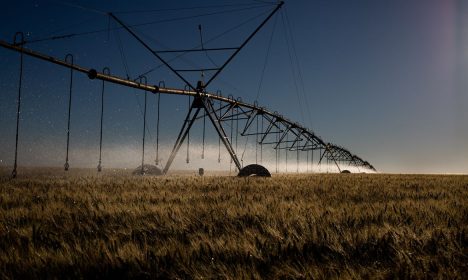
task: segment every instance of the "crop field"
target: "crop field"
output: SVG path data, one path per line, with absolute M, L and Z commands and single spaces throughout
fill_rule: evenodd
M 162 177 L 149 177 L 133 176 L 123 171 L 107 171 L 102 174 L 84 170 L 67 172 L 43 169 L 24 171 L 16 180 L 9 180 L 7 170 L 0 170 L 0 279 L 48 278 L 190 278 L 250 279 L 307 278 L 363 278 L 380 279 L 403 278 L 429 278 L 466 279 L 468 272 L 468 176 L 360 174 L 326 174 L 278 175 L 271 178 L 241 178 L 222 176 L 171 175 Z

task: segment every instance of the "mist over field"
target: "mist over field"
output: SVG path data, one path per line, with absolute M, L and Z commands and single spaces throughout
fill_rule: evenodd
M 186 163 L 187 153 L 187 146 L 185 142 L 180 149 L 172 165 L 170 170 L 196 170 L 200 168 L 216 171 L 227 171 L 232 170 L 233 174 L 237 174 L 236 168 L 224 146 L 221 144 L 220 162 L 218 162 L 219 149 L 218 145 L 205 145 L 204 154 L 204 159 L 201 158 L 202 152 L 202 145 L 198 143 L 191 143 L 189 150 L 189 164 Z M 65 145 L 50 146 L 50 144 L 43 148 L 39 145 L 31 145 L 30 148 L 19 152 L 19 165 L 31 167 L 58 167 L 63 166 L 65 159 Z M 339 172 L 333 161 L 328 163 L 324 157 L 322 164 L 318 165 L 319 155 L 318 151 L 314 151 L 314 164 L 311 163 L 311 153 L 309 152 L 309 163 L 305 152 L 299 153 L 299 166 L 297 162 L 297 151 L 288 151 L 288 157 L 286 165 L 286 153 L 284 149 L 280 152 L 280 159 L 278 163 L 278 172 L 284 173 L 309 172 Z M 142 150 L 140 142 L 133 145 L 103 147 L 102 156 L 102 168 L 134 169 L 141 164 Z M 69 161 L 71 168 L 94 168 L 98 165 L 99 152 L 98 147 L 92 148 L 75 148 L 71 146 L 69 154 Z M 263 147 L 263 157 L 258 146 L 257 157 L 257 163 L 263 165 L 272 173 L 276 172 L 275 150 L 269 145 Z M 250 143 L 244 148 L 245 140 L 241 148 L 240 144 L 238 156 L 244 166 L 256 163 L 255 145 Z M 156 154 L 155 146 L 150 143 L 145 148 L 145 164 L 155 164 Z M 160 163 L 159 167 L 164 166 L 172 148 L 167 144 L 159 147 L 159 157 Z M 373 171 L 344 164 L 339 167 L 355 173 L 364 172 L 368 173 Z M 12 166 L 13 152 L 4 159 L 0 159 L 0 166 Z
M 202 152 L 202 144 L 191 141 L 189 149 L 189 164 L 186 163 L 187 153 L 187 144 L 183 144 L 171 166 L 171 170 L 196 170 L 200 168 L 216 171 L 235 171 L 235 165 L 231 162 L 230 157 L 223 145 L 219 149 L 217 144 L 205 144 L 204 159 L 201 158 Z M 22 144 L 18 153 L 18 162 L 19 166 L 38 167 L 62 167 L 65 161 L 65 143 L 46 143 L 38 141 L 39 143 L 26 143 L 24 148 Z M 400 162 L 393 167 L 387 166 L 387 169 L 380 169 L 376 166 L 378 172 L 382 173 L 423 174 L 466 174 L 460 167 L 466 162 L 464 159 L 447 161 L 443 172 L 438 166 L 443 159 L 435 159 L 426 155 L 424 163 L 420 165 L 419 160 Z M 104 145 L 102 152 L 102 168 L 134 169 L 141 164 L 142 148 L 140 143 L 136 142 L 132 144 L 122 145 L 116 144 Z M 336 165 L 332 162 L 327 163 L 325 157 L 320 165 L 318 165 L 319 151 L 314 151 L 314 164 L 311 163 L 311 155 L 309 151 L 309 163 L 307 163 L 307 156 L 305 152 L 301 152 L 299 156 L 299 168 L 297 164 L 297 151 L 288 151 L 287 165 L 285 149 L 280 151 L 280 159 L 278 163 L 278 172 L 294 173 L 313 172 L 325 173 L 330 172 L 338 172 Z M 241 137 L 238 156 L 244 166 L 255 163 L 265 166 L 271 173 L 275 173 L 277 169 L 275 158 L 275 151 L 270 144 L 263 147 L 263 157 L 258 146 L 256 161 L 255 144 L 250 142 L 246 145 Z M 72 168 L 95 168 L 98 163 L 99 153 L 98 146 L 86 147 L 77 142 L 78 148 L 73 143 L 69 152 L 69 162 Z M 14 151 L 8 150 L 5 146 L 0 148 L 0 166 L 7 167 L 13 165 Z M 148 143 L 145 148 L 145 164 L 155 164 L 156 150 L 154 143 Z M 159 166 L 164 166 L 173 146 L 169 144 L 162 144 L 159 149 Z M 358 173 L 363 172 L 372 173 L 373 171 L 344 164 L 340 164 L 340 169 Z M 220 154 L 220 162 L 218 163 L 218 154 Z M 402 165 L 406 167 L 402 171 Z

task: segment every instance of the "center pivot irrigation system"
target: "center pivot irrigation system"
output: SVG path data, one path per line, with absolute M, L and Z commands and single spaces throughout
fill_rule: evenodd
M 285 2 L 279 2 L 269 14 L 243 42 L 240 46 L 223 48 L 204 48 L 202 43 L 201 48 L 179 50 L 157 51 L 153 49 L 127 25 L 113 13 L 108 13 L 109 17 L 113 19 L 139 43 L 160 61 L 186 85 L 184 89 L 171 88 L 165 87 L 163 82 L 156 86 L 148 84 L 145 76 L 141 76 L 135 80 L 111 75 L 109 69 L 105 68 L 101 73 L 91 68 L 87 68 L 74 64 L 72 55 L 68 55 L 62 60 L 32 50 L 25 47 L 28 42 L 24 40 L 23 33 L 16 33 L 12 44 L 0 40 L 0 46 L 20 53 L 20 71 L 17 107 L 16 137 L 14 166 L 11 177 L 16 177 L 17 173 L 18 132 L 21 108 L 21 90 L 23 66 L 23 54 L 65 67 L 70 69 L 70 95 L 68 108 L 67 149 L 66 155 L 65 170 L 69 169 L 68 157 L 70 125 L 70 113 L 73 78 L 73 71 L 85 73 L 89 78 L 102 80 L 102 96 L 104 92 L 104 83 L 107 82 L 145 91 L 145 103 L 144 122 L 146 122 L 146 92 L 151 92 L 158 95 L 158 107 L 156 157 L 156 165 L 161 165 L 161 174 L 167 174 L 179 150 L 189 135 L 190 130 L 196 120 L 203 120 L 203 145 L 205 141 L 205 122 L 207 117 L 217 132 L 219 149 L 223 144 L 239 172 L 238 176 L 270 176 L 270 172 L 264 167 L 257 163 L 244 166 L 232 144 L 237 141 L 237 136 L 255 136 L 256 148 L 256 162 L 259 146 L 261 156 L 265 145 L 275 148 L 276 158 L 276 172 L 278 172 L 278 163 L 281 150 L 296 152 L 299 164 L 299 153 L 306 153 L 308 161 L 314 162 L 314 151 L 318 152 L 318 165 L 325 161 L 336 166 L 340 173 L 350 166 L 376 171 L 372 165 L 341 146 L 326 142 L 310 130 L 303 126 L 286 118 L 277 112 L 272 112 L 263 107 L 258 106 L 257 102 L 250 104 L 242 101 L 241 98 L 223 97 L 220 92 L 211 93 L 206 89 L 211 83 L 282 6 Z M 184 95 L 191 97 L 189 109 L 171 152 L 163 167 L 159 158 L 159 110 L 160 94 Z M 168 61 L 162 58 L 159 54 L 167 52 L 180 53 L 212 51 L 232 51 L 231 55 L 218 68 L 202 69 L 188 69 L 178 70 L 172 67 Z M 194 85 L 180 74 L 187 71 L 194 72 L 203 72 L 210 71 L 214 73 L 206 83 L 199 81 Z M 104 103 L 102 97 L 100 143 L 98 171 L 102 171 L 101 160 L 102 138 L 102 114 Z M 141 170 L 144 174 L 144 138 L 145 128 L 143 128 L 143 150 Z M 201 25 L 199 28 L 201 37 Z

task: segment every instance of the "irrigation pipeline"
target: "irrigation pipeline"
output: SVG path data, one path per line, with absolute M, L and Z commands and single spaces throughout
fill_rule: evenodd
M 304 151 L 316 149 L 323 149 L 325 153 L 321 156 L 336 162 L 342 160 L 346 160 L 358 167 L 364 167 L 376 171 L 376 170 L 369 162 L 365 161 L 342 147 L 324 141 L 318 136 L 301 125 L 286 118 L 276 112 L 272 112 L 255 104 L 250 104 L 231 97 L 224 97 L 218 94 L 197 91 L 189 89 L 177 89 L 157 86 L 130 80 L 104 73 L 98 73 L 95 69 L 82 67 L 73 63 L 69 63 L 65 60 L 61 60 L 29 49 L 20 44 L 10 44 L 4 41 L 0 40 L 0 46 L 24 54 L 62 66 L 80 72 L 87 74 L 90 79 L 98 79 L 104 81 L 154 93 L 160 93 L 178 95 L 193 96 L 194 98 L 202 96 L 211 100 L 217 100 L 229 104 L 228 109 L 241 108 L 251 110 L 256 115 L 261 115 L 271 120 L 270 131 L 276 123 L 282 123 L 287 125 L 286 133 L 290 132 L 294 129 L 294 133 L 303 137 L 309 143 L 315 143 L 315 145 L 308 145 L 307 147 L 305 143 L 301 149 L 299 146 L 286 148 L 288 150 L 300 149 Z M 268 128 L 262 135 L 268 134 Z M 263 142 L 260 144 L 272 144 Z M 341 168 L 337 165 L 339 170 Z

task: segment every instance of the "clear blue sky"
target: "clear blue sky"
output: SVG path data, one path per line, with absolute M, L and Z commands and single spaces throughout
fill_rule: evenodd
M 286 1 L 284 9 L 260 32 L 210 87 L 210 91 L 222 90 L 224 95 L 230 94 L 252 103 L 258 95 L 259 104 L 308 126 L 326 140 L 343 146 L 372 163 L 379 171 L 409 173 L 468 173 L 468 1 L 456 0 L 355 0 L 306 0 L 300 1 Z M 92 10 L 114 12 L 128 24 L 160 21 L 156 24 L 141 26 L 136 30 L 156 49 L 190 48 L 199 44 L 198 24 L 202 24 L 205 41 L 255 15 L 265 15 L 273 8 L 260 1 L 71 1 L 13 1 L 3 4 L 0 14 L 0 39 L 11 41 L 15 31 L 23 31 L 30 39 L 109 28 L 109 17 Z M 69 72 L 65 69 L 26 57 L 25 65 L 20 153 L 20 164 L 62 165 L 64 154 Z M 77 65 L 99 69 L 108 66 L 113 74 L 133 77 L 161 64 L 123 31 L 105 31 L 80 37 L 30 44 L 30 48 L 62 58 L 68 53 L 74 53 Z M 106 95 L 105 140 L 105 159 L 123 162 L 129 158 L 138 160 L 138 150 L 141 144 L 141 115 L 143 93 L 108 84 Z M 99 123 L 100 81 L 90 81 L 83 74 L 76 74 L 72 114 L 72 156 L 81 157 L 78 166 L 95 166 Z M 13 165 L 14 131 L 18 74 L 18 54 L 4 49 L 0 51 L 0 165 Z M 187 98 L 162 96 L 162 142 L 168 147 L 172 145 L 187 108 Z M 260 17 L 206 45 L 210 47 L 237 46 L 260 21 Z M 304 90 L 301 85 L 296 65 L 292 74 L 286 38 L 287 24 L 286 15 L 289 22 L 303 80 Z M 149 82 L 156 85 L 161 79 L 170 87 L 184 86 L 166 69 L 162 67 L 148 75 Z M 190 67 L 194 64 L 211 66 L 206 57 L 193 57 L 174 62 L 176 67 Z M 154 142 L 154 96 L 150 96 L 149 127 L 152 134 L 149 141 Z M 197 14 L 206 14 L 225 9 L 223 14 L 176 21 L 167 20 Z M 213 156 L 217 159 L 217 140 L 210 140 Z M 226 54 L 218 53 L 211 57 L 217 64 L 224 59 Z M 237 4 L 233 6 L 210 8 L 194 8 L 222 4 Z M 121 13 L 140 10 L 165 10 L 145 13 Z M 123 60 L 117 43 L 120 38 L 125 55 Z M 196 142 L 202 138 L 195 130 L 192 139 Z M 181 165 L 186 157 L 181 152 L 177 164 Z M 262 85 L 259 91 L 262 69 L 266 66 Z M 148 153 L 153 153 L 154 144 L 149 144 Z M 271 49 L 267 53 L 270 37 L 272 41 Z M 295 88 L 294 80 L 299 83 L 299 91 Z M 194 83 L 199 77 L 189 77 Z M 268 64 L 263 64 L 268 53 Z M 117 24 L 111 21 L 110 28 Z M 124 59 L 128 66 L 125 71 Z

